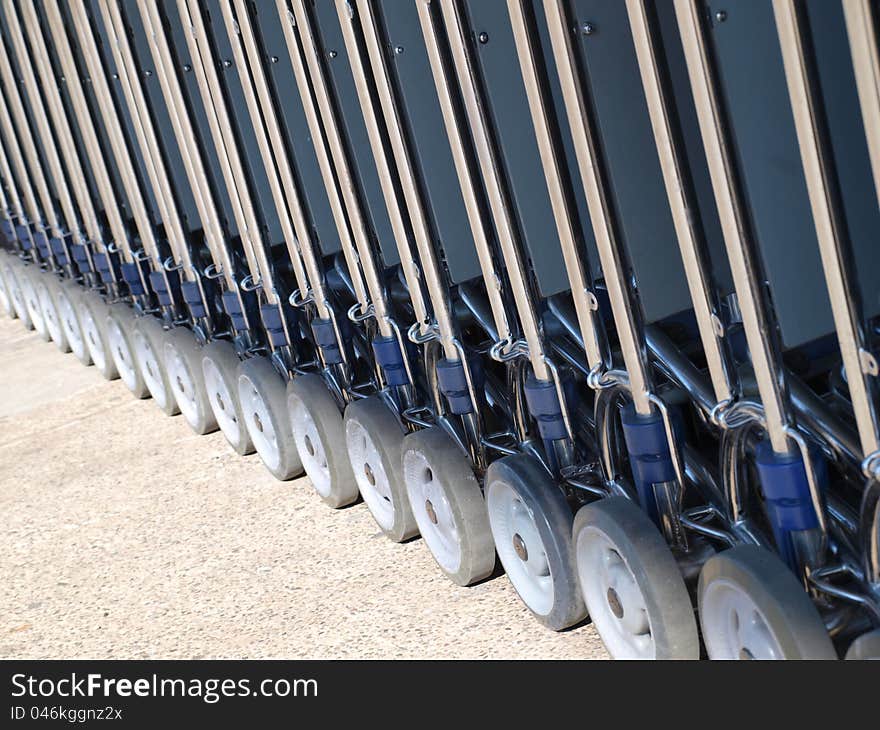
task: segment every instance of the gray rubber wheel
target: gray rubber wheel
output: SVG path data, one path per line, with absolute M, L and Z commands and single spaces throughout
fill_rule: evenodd
M 131 335 L 131 341 L 141 376 L 154 402 L 166 416 L 178 415 L 180 411 L 166 371 L 164 354 L 165 330 L 161 321 L 155 317 L 148 315 L 136 318 Z
M 561 491 L 541 464 L 531 455 L 517 454 L 502 458 L 490 465 L 485 478 L 485 496 L 492 533 L 498 555 L 511 582 L 521 599 L 541 624 L 556 631 L 572 626 L 587 615 L 577 582 L 571 538 L 573 515 Z
M 45 322 L 51 338 L 61 352 L 65 354 L 70 352 L 71 348 L 67 338 L 58 304 L 58 294 L 62 282 L 53 274 L 47 272 L 42 276 L 38 286 L 38 293 Z
M 137 358 L 133 335 L 136 323 L 137 317 L 133 310 L 125 304 L 117 303 L 108 306 L 105 320 L 107 345 L 119 376 L 135 397 L 139 399 L 145 399 L 150 397 L 150 392 L 144 380 Z
M 92 360 L 83 329 L 77 307 L 77 301 L 84 293 L 79 285 L 71 281 L 62 281 L 59 285 L 56 295 L 56 301 L 61 324 L 70 349 L 80 362 L 87 366 L 92 365 Z
M 359 493 L 347 454 L 342 447 L 345 441 L 343 416 L 335 399 L 319 375 L 311 373 L 296 377 L 287 384 L 287 395 L 293 436 L 302 465 L 313 486 L 324 502 L 333 508 L 341 508 L 358 500 Z
M 7 282 L 7 265 L 5 260 L 0 259 L 0 314 L 12 318 L 17 317 L 11 296 L 11 289 Z M 0 251 L 0 257 L 4 253 Z
M 85 289 L 74 302 L 75 304 L 90 358 L 100 373 L 108 380 L 113 380 L 120 377 L 110 348 L 110 344 L 107 333 L 107 324 L 109 308 L 99 294 Z
M 574 519 L 573 537 L 579 584 L 589 615 L 610 654 L 616 659 L 700 659 L 700 646 L 696 622 L 688 590 L 669 547 L 654 524 L 640 508 L 624 497 L 610 497 L 582 507 Z
M 13 313 L 13 318 L 18 318 L 24 327 L 29 330 L 33 328 L 28 311 L 19 279 L 23 268 L 18 260 L 14 257 L 10 257 L 5 261 L 0 264 L 4 269 L 5 279 L 8 290 Z
M 485 502 L 478 482 L 466 456 L 445 431 L 439 425 L 408 435 L 403 442 L 402 468 L 410 506 L 421 534 L 438 565 L 445 575 L 457 585 L 466 586 L 488 577 L 493 572 L 496 562 L 496 553 Z
M 51 338 L 43 316 L 38 287 L 39 279 L 42 273 L 39 268 L 33 265 L 29 265 L 21 268 L 16 276 L 21 289 L 28 316 L 29 321 L 33 328 L 41 338 L 48 342 Z
M 845 657 L 846 660 L 880 660 L 880 629 L 874 629 L 858 637 L 853 641 L 848 650 Z
M 418 535 L 418 526 L 410 508 L 402 472 L 401 453 L 405 432 L 395 416 L 386 404 L 376 395 L 350 404 L 345 411 L 345 441 L 351 468 L 359 490 L 372 516 L 387 538 L 395 542 L 402 542 Z
M 241 362 L 231 342 L 221 340 L 217 340 L 206 345 L 202 351 L 202 369 L 209 405 L 220 429 L 231 446 L 240 456 L 254 453 L 255 449 L 246 426 L 238 395 L 238 373 Z
M 286 481 L 301 475 L 303 468 L 293 437 L 287 405 L 286 384 L 266 357 L 255 357 L 241 363 L 239 367 L 238 394 L 245 425 L 256 450 L 267 469 L 279 480 Z
M 706 562 L 700 574 L 698 591 L 700 621 L 709 659 L 837 659 L 835 650 L 817 610 L 791 571 L 774 553 L 754 545 L 741 545 L 715 555 Z
M 163 353 L 166 375 L 179 410 L 195 433 L 203 435 L 216 431 L 218 426 L 208 398 L 202 365 L 202 349 L 192 332 L 186 328 L 178 327 L 165 332 Z

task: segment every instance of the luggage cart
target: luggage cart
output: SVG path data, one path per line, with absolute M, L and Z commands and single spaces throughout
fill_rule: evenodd
M 185 208 L 178 206 L 175 190 L 153 121 L 153 115 L 159 116 L 161 110 L 155 109 L 151 114 L 118 6 L 99 0 L 98 9 L 112 50 L 124 97 L 161 217 L 162 224 L 173 255 L 163 262 L 164 269 L 180 274 L 180 298 L 183 302 L 166 318 L 161 357 L 166 369 L 168 382 L 178 407 L 195 432 L 202 435 L 217 430 L 218 424 L 210 405 L 203 375 L 201 345 L 214 335 L 214 318 L 211 282 L 204 276 L 201 252 L 185 228 L 183 218 Z

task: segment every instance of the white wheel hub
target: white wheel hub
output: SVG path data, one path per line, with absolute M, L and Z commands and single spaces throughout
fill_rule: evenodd
M 239 389 L 240 403 L 247 427 L 255 448 L 266 466 L 271 470 L 279 468 L 281 459 L 280 449 L 268 406 L 250 378 L 242 376 L 240 380 Z
M 155 350 L 149 338 L 139 327 L 134 327 L 133 342 L 137 359 L 141 366 L 141 374 L 151 395 L 161 409 L 165 408 L 169 395 L 166 391 L 162 375 L 162 366 Z
M 578 574 L 588 612 L 613 658 L 628 659 L 649 659 L 655 657 L 655 648 L 645 599 L 632 571 L 609 536 L 594 526 L 586 526 L 579 534 L 575 548 Z
M 426 454 L 411 448 L 407 453 L 406 486 L 411 508 L 418 524 L 420 533 L 427 542 L 432 554 L 443 569 L 450 573 L 455 573 L 460 568 L 462 556 L 461 536 L 448 497 L 448 492 L 444 482 L 444 475 L 433 469 Z
M 390 481 L 383 464 L 380 451 L 368 432 L 358 420 L 350 420 L 346 426 L 346 438 L 351 465 L 360 492 L 376 522 L 384 530 L 392 529 L 395 519 L 395 512 Z
M 107 338 L 112 357 L 121 378 L 126 386 L 133 391 L 137 385 L 137 366 L 127 340 L 120 326 L 114 318 L 109 316 L 107 326 Z
M 23 292 L 19 282 L 12 268 L 8 267 L 5 272 L 6 276 L 6 285 L 8 289 L 12 306 L 18 317 L 23 320 L 28 319 L 28 312 Z
M 64 335 L 59 316 L 47 282 L 41 281 L 38 286 L 38 295 L 41 309 L 47 329 L 51 338 L 56 342 L 62 342 Z
M 8 287 L 6 281 L 8 274 L 4 267 L 0 269 L 0 309 L 4 314 L 9 315 L 12 310 L 12 304 Z
M 234 397 L 225 380 L 219 367 L 211 358 L 207 357 L 203 359 L 203 371 L 206 389 L 211 407 L 220 428 L 230 442 L 238 444 L 241 436 L 241 425 L 236 414 Z
M 80 318 L 85 344 L 96 367 L 100 370 L 105 370 L 106 364 L 106 355 L 103 344 L 99 327 L 89 306 L 83 305 L 80 311 Z
M 181 412 L 189 424 L 195 428 L 198 424 L 199 416 L 195 380 L 186 361 L 174 345 L 168 341 L 165 346 L 165 363 L 168 380 Z
M 331 494 L 332 480 L 325 445 L 314 419 L 311 413 L 299 397 L 293 395 L 289 400 L 292 410 L 291 417 L 294 439 L 303 467 L 316 491 L 323 497 L 327 497 Z
M 81 359 L 85 356 L 87 348 L 76 312 L 70 297 L 63 288 L 58 291 L 56 299 L 58 307 L 58 313 L 62 328 L 70 346 L 75 355 Z
M 713 581 L 707 586 L 703 594 L 700 617 L 708 655 L 712 659 L 784 659 L 784 653 L 766 617 L 751 595 L 735 582 L 721 578 Z
M 27 311 L 31 321 L 34 327 L 41 336 L 45 335 L 47 331 L 41 308 L 38 294 L 30 276 L 25 272 L 21 278 L 21 285 L 22 294 Z
M 490 524 L 498 553 L 510 580 L 527 606 L 538 615 L 548 615 L 552 609 L 554 601 L 553 579 L 545 547 L 532 511 L 515 490 L 504 482 L 492 482 L 487 498 Z

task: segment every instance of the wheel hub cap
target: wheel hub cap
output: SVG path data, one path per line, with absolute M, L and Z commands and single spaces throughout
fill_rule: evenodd
M 514 534 L 512 541 L 515 553 L 522 561 L 527 562 L 528 560 L 528 550 L 525 542 L 519 534 Z

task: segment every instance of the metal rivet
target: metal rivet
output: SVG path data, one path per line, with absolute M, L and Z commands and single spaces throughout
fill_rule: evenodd
M 145 70 L 144 75 L 147 77 L 151 77 L 153 72 L 150 70 Z
M 584 35 L 592 35 L 595 31 L 595 26 L 590 22 L 586 22 L 582 25 L 581 30 Z
M 118 73 L 114 73 L 113 72 L 112 77 L 114 80 L 118 80 L 119 79 L 119 75 Z
M 183 67 L 184 72 L 189 72 L 192 70 L 192 66 L 188 64 L 185 64 Z
M 223 66 L 226 68 L 230 68 L 232 65 L 232 61 L 228 59 L 225 59 L 223 62 Z
M 724 10 L 720 10 L 715 14 L 715 18 L 717 22 L 722 23 L 726 21 L 727 17 L 727 12 Z
M 274 55 L 270 57 L 270 61 L 274 64 L 279 62 L 279 57 Z
M 395 54 L 399 55 L 403 53 L 405 49 L 401 46 L 396 46 L 394 50 Z
M 484 32 L 481 32 L 478 37 L 478 39 L 481 44 L 485 44 L 488 43 L 489 39 L 488 33 Z
M 338 54 L 337 51 L 333 50 L 329 51 L 329 56 L 331 59 L 336 58 Z

